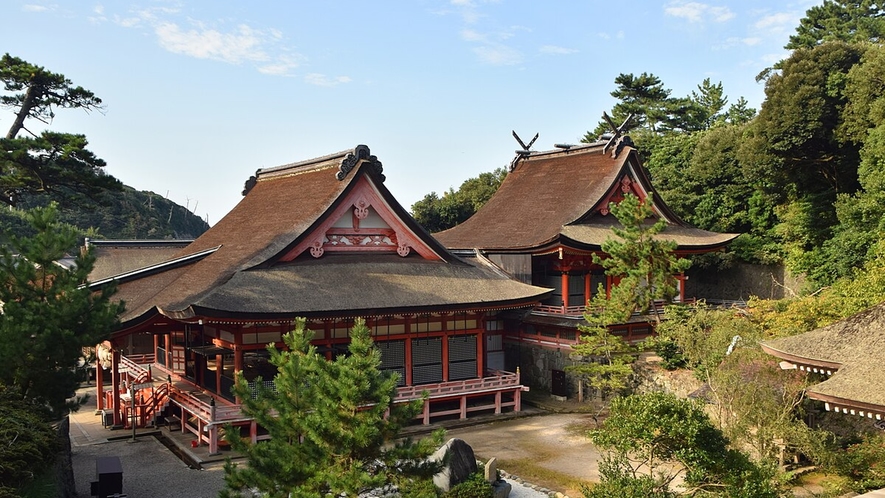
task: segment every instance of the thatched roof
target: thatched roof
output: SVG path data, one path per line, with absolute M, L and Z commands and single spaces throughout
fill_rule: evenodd
M 859 409 L 877 407 L 881 411 L 885 411 L 885 391 L 881 390 L 885 382 L 885 370 L 882 365 L 885 354 L 885 302 L 874 307 L 824 327 L 803 334 L 766 341 L 761 345 L 766 352 L 794 364 L 832 374 L 827 380 L 810 388 L 808 392 L 811 397 L 836 404 L 855 406 Z
M 668 227 L 660 237 L 678 242 L 680 251 L 710 250 L 722 247 L 735 238 L 738 234 L 720 234 L 691 227 L 672 212 L 655 192 L 634 150 L 628 146 L 623 147 L 615 157 L 602 151 L 605 144 L 600 142 L 566 149 L 526 154 L 519 159 L 494 196 L 472 217 L 460 225 L 434 235 L 440 242 L 452 249 L 480 249 L 492 252 L 529 251 L 556 243 L 584 249 L 597 249 L 610 235 L 614 217 L 607 211 L 609 199 L 620 190 L 632 190 L 642 198 L 653 198 L 657 216 L 667 219 Z
M 89 276 L 89 281 L 93 282 L 134 270 L 158 264 L 170 259 L 184 247 L 190 244 L 194 240 L 98 240 L 86 239 L 86 247 L 97 257 L 92 271 Z
M 353 149 L 311 160 L 258 171 L 248 183 L 245 196 L 232 211 L 187 247 L 176 253 L 177 263 L 164 271 L 161 265 L 141 278 L 130 278 L 119 285 L 118 297 L 128 304 L 123 324 L 140 322 L 154 312 L 180 319 L 201 315 L 263 318 L 353 314 L 371 312 L 380 314 L 418 310 L 529 306 L 543 297 L 549 290 L 516 282 L 480 260 L 469 261 L 452 254 L 417 224 L 384 186 L 381 165 L 364 145 Z M 314 257 L 304 249 L 321 240 L 336 216 L 350 221 L 355 196 L 373 199 L 371 208 L 395 226 L 398 243 L 408 245 L 405 258 L 392 252 L 352 252 Z

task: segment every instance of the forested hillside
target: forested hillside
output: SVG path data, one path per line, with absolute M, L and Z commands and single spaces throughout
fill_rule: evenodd
M 106 239 L 192 239 L 197 237 L 208 229 L 209 225 L 201 218 L 180 205 L 153 192 L 139 191 L 124 185 L 119 190 L 99 195 L 95 200 L 85 200 L 75 203 L 67 203 L 59 206 L 59 215 L 60 221 L 76 226 L 83 234 L 93 238 Z M 17 208 L 0 209 L 0 230 L 4 231 L 8 230 L 17 235 L 27 234 L 30 229 L 24 218 L 25 209 L 49 203 L 46 198 L 28 198 Z
M 104 172 L 105 161 L 88 149 L 85 135 L 45 130 L 38 133 L 34 127 L 36 122 L 50 125 L 59 109 L 76 109 L 84 111 L 100 111 L 104 109 L 102 100 L 89 90 L 73 84 L 67 77 L 5 53 L 0 60 L 0 82 L 4 83 L 0 96 L 0 106 L 11 111 L 14 119 L 5 137 L 0 138 L 0 202 L 9 208 L 0 211 L 0 226 L 2 237 L 27 234 L 29 224 L 24 221 L 25 210 L 56 202 L 61 220 L 75 226 L 85 235 L 105 239 L 159 238 L 195 238 L 208 229 L 207 223 L 184 208 L 152 192 L 139 192 Z

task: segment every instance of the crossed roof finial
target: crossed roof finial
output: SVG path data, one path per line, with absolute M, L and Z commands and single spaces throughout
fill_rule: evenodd
M 604 155 L 612 145 L 619 143 L 628 124 L 634 116 L 633 112 L 626 118 L 620 126 L 616 126 L 611 117 L 605 112 L 603 114 L 603 119 L 607 122 L 614 132 L 612 136 L 604 147 L 603 150 Z M 613 157 L 616 157 L 618 150 L 616 149 L 613 153 Z

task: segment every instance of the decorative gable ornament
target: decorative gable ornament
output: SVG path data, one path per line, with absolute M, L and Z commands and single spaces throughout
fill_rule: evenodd
M 369 147 L 361 144 L 356 147 L 342 159 L 336 177 L 339 181 L 343 181 L 351 170 L 362 160 L 366 161 L 371 168 L 378 176 L 383 183 L 384 179 L 382 163 L 373 155 L 371 155 Z

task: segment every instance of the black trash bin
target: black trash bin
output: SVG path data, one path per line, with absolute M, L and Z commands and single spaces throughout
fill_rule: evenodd
M 100 457 L 96 459 L 96 469 L 97 481 L 91 482 L 91 495 L 100 498 L 105 498 L 122 495 L 122 466 L 119 457 L 113 456 L 109 457 Z

